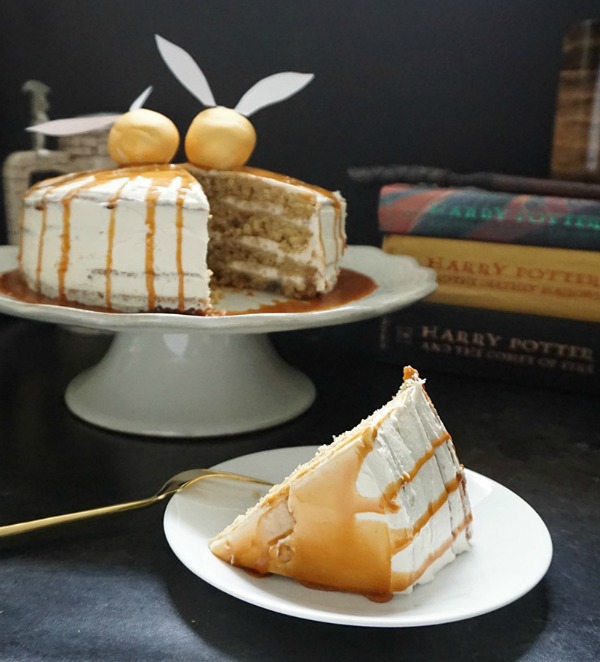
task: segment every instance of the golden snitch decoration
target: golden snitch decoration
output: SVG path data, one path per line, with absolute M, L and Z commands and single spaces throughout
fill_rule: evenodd
M 110 157 L 118 164 L 131 166 L 169 163 L 176 153 L 180 142 L 180 137 L 177 128 L 173 122 L 163 114 L 143 108 L 139 108 L 128 112 L 120 116 L 111 128 L 108 138 L 108 149 Z
M 155 34 L 158 50 L 170 70 L 189 92 L 207 108 L 196 115 L 186 133 L 184 143 L 185 154 L 189 162 L 201 168 L 222 170 L 237 169 L 246 164 L 256 145 L 256 132 L 248 117 L 262 108 L 284 100 L 298 92 L 313 79 L 314 75 L 295 72 L 281 72 L 260 80 L 247 91 L 233 109 L 217 105 L 205 75 L 187 51 Z M 104 128 L 112 124 L 108 139 L 109 155 L 119 165 L 126 166 L 170 163 L 180 146 L 180 135 L 174 123 L 165 115 L 142 107 L 153 89 L 149 86 L 132 104 L 128 112 L 121 114 L 106 114 L 50 121 L 30 127 L 27 130 L 48 135 L 71 135 Z
M 301 90 L 313 79 L 314 75 L 295 72 L 282 72 L 267 77 L 259 81 L 248 90 L 233 109 L 217 105 L 205 75 L 190 55 L 183 49 L 160 36 L 155 35 L 158 50 L 168 67 L 185 88 L 207 108 L 195 117 L 186 134 L 184 147 L 187 159 L 194 165 L 208 169 L 217 169 L 221 170 L 240 168 L 247 162 L 254 149 L 256 142 L 256 132 L 248 117 L 262 108 L 287 99 Z

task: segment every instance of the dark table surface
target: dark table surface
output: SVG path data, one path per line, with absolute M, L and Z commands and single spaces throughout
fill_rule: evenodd
M 553 538 L 554 556 L 547 576 L 520 600 L 491 613 L 456 623 L 420 628 L 387 629 L 341 626 L 296 619 L 246 604 L 208 585 L 185 568 L 172 553 L 162 531 L 163 506 L 0 541 L 0 660 L 400 660 L 600 660 L 600 400 L 597 396 L 538 389 L 439 373 L 428 373 L 428 391 L 452 434 L 464 465 L 507 486 L 531 504 L 545 521 Z M 308 412 L 291 422 L 266 431 L 220 439 L 168 439 L 129 436 L 93 427 L 70 414 L 63 401 L 64 388 L 77 373 L 98 361 L 110 343 L 110 336 L 80 333 L 52 325 L 0 316 L 0 524 L 114 503 L 152 494 L 169 475 L 187 468 L 210 465 L 246 453 L 278 447 L 326 443 L 381 405 L 396 391 L 401 379 L 401 367 L 378 363 L 349 347 L 335 351 L 315 334 L 281 333 L 272 338 L 282 355 L 312 378 L 319 394 Z

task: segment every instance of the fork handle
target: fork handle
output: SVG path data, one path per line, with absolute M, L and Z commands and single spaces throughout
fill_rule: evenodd
M 157 502 L 160 497 L 156 495 L 143 499 L 66 514 L 42 518 L 8 525 L 0 526 L 0 538 L 26 533 L 49 527 L 55 526 L 66 523 L 89 519 L 102 516 L 124 512 L 149 506 Z

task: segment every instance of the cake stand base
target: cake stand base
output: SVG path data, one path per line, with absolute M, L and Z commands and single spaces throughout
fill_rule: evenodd
M 313 403 L 316 393 L 314 385 L 305 375 L 282 360 L 264 334 L 165 333 L 157 330 L 137 329 L 117 333 L 108 352 L 99 364 L 76 377 L 68 386 L 65 396 L 67 406 L 77 416 L 96 425 L 121 432 L 168 437 L 203 437 L 227 435 L 255 431 L 288 421 L 305 411 Z
M 154 313 L 113 313 L 29 302 L 0 291 L 0 312 L 39 321 L 113 332 L 117 334 L 108 355 L 95 367 L 75 379 L 66 390 L 66 403 L 73 413 L 85 420 L 105 428 L 128 433 L 168 437 L 209 437 L 251 432 L 291 420 L 306 410 L 315 399 L 315 388 L 305 375 L 287 365 L 274 350 L 266 334 L 335 325 L 367 319 L 397 311 L 432 293 L 436 288 L 435 271 L 420 266 L 414 258 L 386 253 L 372 246 L 348 246 L 341 266 L 368 276 L 377 286 L 371 294 L 329 309 L 300 312 L 261 312 L 261 305 L 277 302 L 277 297 L 257 292 L 225 291 L 218 305 L 223 313 L 236 311 L 244 313 L 203 316 Z M 17 246 L 0 246 L 0 274 L 6 274 L 17 268 Z

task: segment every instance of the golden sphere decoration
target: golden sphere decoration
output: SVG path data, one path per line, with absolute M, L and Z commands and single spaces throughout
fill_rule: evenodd
M 180 140 L 179 133 L 174 123 L 163 114 L 142 108 L 127 112 L 119 117 L 111 129 L 108 139 L 108 149 L 110 157 L 119 165 L 129 165 L 164 164 L 169 163 L 177 151 Z
M 256 133 L 254 127 L 248 119 L 236 111 L 222 106 L 208 108 L 197 115 L 192 122 L 185 137 L 185 150 L 187 158 L 194 165 L 207 169 L 229 170 L 242 167 L 248 160 L 256 144 Z

